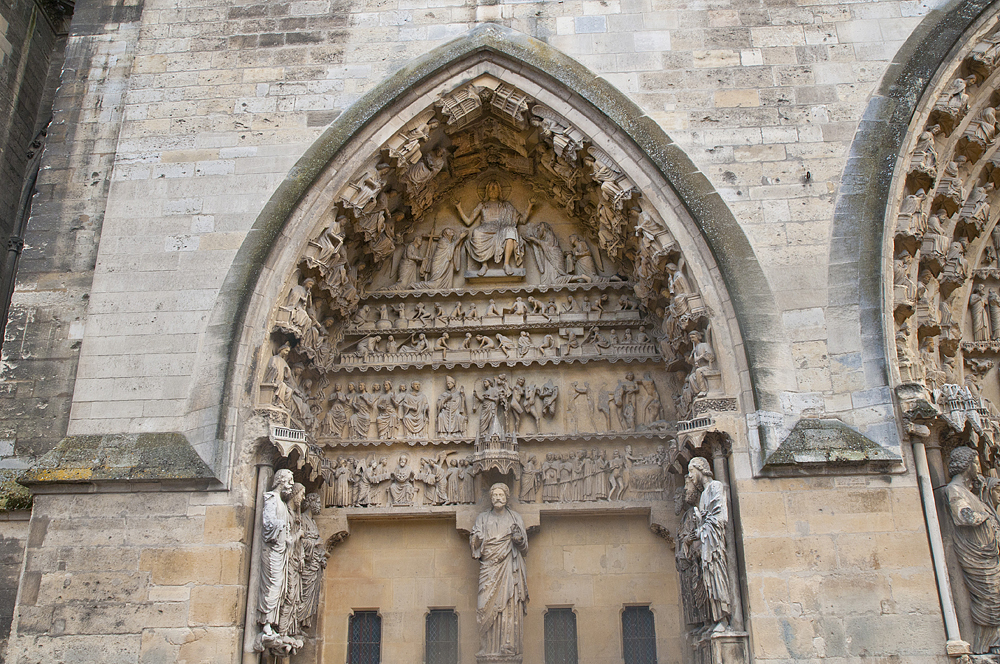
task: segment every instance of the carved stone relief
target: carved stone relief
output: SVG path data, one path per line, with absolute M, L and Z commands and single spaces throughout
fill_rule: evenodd
M 996 445 L 1000 416 L 994 404 L 1000 399 L 1000 385 L 996 365 L 1000 355 L 1000 228 L 997 224 L 998 149 L 996 52 L 997 34 L 985 35 L 954 70 L 923 117 L 924 126 L 904 164 L 906 174 L 897 193 L 893 257 L 892 305 L 900 398 L 909 429 L 952 451 L 944 508 L 951 517 L 951 543 L 964 574 L 971 614 L 959 617 L 975 625 L 974 634 L 962 632 L 976 656 L 986 653 L 997 643 L 995 636 L 1000 620 L 989 613 L 999 594 L 995 578 L 1000 572 L 995 556 L 988 561 L 975 546 L 996 540 L 995 508 L 983 489 L 999 482 L 1000 466 Z M 952 577 L 952 587 L 964 582 Z
M 313 470 L 319 495 L 311 500 L 347 518 L 381 518 L 399 514 L 458 513 L 488 496 L 495 508 L 481 513 L 472 532 L 473 553 L 480 561 L 480 661 L 520 662 L 526 579 L 498 600 L 490 581 L 509 566 L 523 576 L 527 534 L 512 502 L 527 511 L 653 509 L 671 494 L 676 480 L 667 471 L 680 459 L 679 435 L 704 436 L 718 416 L 733 419 L 737 402 L 725 389 L 708 308 L 693 269 L 666 223 L 614 157 L 563 116 L 509 84 L 485 76 L 448 93 L 404 124 L 337 189 L 273 309 L 268 343 L 262 346 L 256 410 L 271 421 L 272 438 L 285 457 Z M 258 631 L 278 634 L 260 645 L 276 655 L 296 648 L 310 613 L 304 608 L 293 628 L 261 620 Z M 929 291 L 912 284 L 911 309 L 923 301 L 940 305 L 945 264 L 956 276 L 968 270 L 945 245 Z M 316 571 L 326 560 L 299 564 L 302 606 L 314 607 Z M 927 234 L 917 199 L 900 222 L 917 246 Z M 712 586 L 706 605 L 716 623 L 724 622 L 721 581 Z M 965 215 L 972 227 L 988 213 L 979 201 Z M 316 548 L 304 515 L 301 540 Z M 280 492 L 268 500 L 292 513 Z M 940 195 L 947 209 L 951 188 Z

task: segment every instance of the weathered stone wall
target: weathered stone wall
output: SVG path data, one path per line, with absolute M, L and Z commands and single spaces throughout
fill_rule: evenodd
M 226 493 L 113 493 L 105 494 L 36 496 L 27 544 L 13 639 L 8 646 L 7 661 L 29 664 L 62 661 L 102 661 L 110 664 L 171 661 L 238 662 L 248 561 L 246 543 L 251 511 L 227 504 L 233 497 Z
M 943 661 L 945 637 L 919 494 L 914 480 L 907 477 L 833 477 L 763 480 L 740 483 L 740 509 L 754 652 L 758 661 L 811 660 L 829 658 L 838 661 L 867 661 L 871 658 L 899 657 L 901 662 L 926 663 Z
M 687 9 L 640 1 L 608 4 L 517 5 L 333 6 L 328 3 L 243 4 L 226 7 L 145 5 L 138 52 L 124 99 L 125 113 L 92 298 L 70 432 L 78 434 L 114 430 L 181 430 L 197 444 L 214 436 L 218 404 L 206 403 L 193 378 L 202 361 L 197 352 L 219 353 L 225 340 L 205 335 L 209 312 L 228 265 L 264 202 L 297 158 L 333 117 L 378 81 L 419 54 L 467 30 L 477 18 L 495 18 L 563 50 L 617 85 L 666 129 L 725 196 L 777 290 L 797 365 L 797 393 L 785 399 L 788 414 L 836 414 L 857 427 L 885 419 L 891 408 L 887 389 L 865 383 L 859 339 L 829 346 L 826 331 L 826 265 L 833 204 L 847 152 L 865 102 L 902 39 L 930 7 L 892 2 L 751 10 Z M 201 385 L 220 378 L 209 374 L 198 378 Z
M 7 643 L 16 606 L 17 595 L 28 534 L 30 513 L 26 510 L 12 510 L 0 517 L 0 659 L 2 659 Z
M 725 197 L 756 252 L 777 296 L 795 363 L 796 390 L 783 396 L 786 416 L 838 416 L 854 427 L 893 418 L 887 386 L 866 381 L 862 359 L 885 354 L 883 348 L 862 348 L 860 339 L 832 336 L 828 284 L 831 222 L 849 147 L 868 99 L 898 48 L 933 5 L 914 1 L 690 6 L 668 0 L 616 0 L 478 5 L 460 0 L 237 2 L 224 6 L 202 0 L 118 4 L 84 1 L 78 5 L 53 126 L 4 347 L 4 438 L 15 440 L 11 464 L 32 460 L 66 434 L 183 431 L 206 456 L 216 436 L 220 405 L 205 396 L 204 386 L 224 376 L 198 374 L 226 352 L 226 340 L 208 330 L 209 316 L 231 263 L 259 212 L 299 157 L 335 117 L 379 81 L 421 54 L 485 20 L 495 20 L 550 43 L 610 80 L 665 129 Z M 20 662 L 57 661 L 70 653 L 106 661 L 234 661 L 240 649 L 247 515 L 228 494 L 41 495 L 34 509 L 11 655 Z M 894 655 L 909 661 L 943 661 L 943 629 L 913 476 L 756 480 L 743 446 L 733 464 L 745 554 L 753 651 L 760 662 L 840 657 L 845 662 Z
M 524 635 L 524 661 L 544 662 L 543 615 L 548 607 L 573 607 L 577 617 L 578 651 L 581 663 L 606 664 L 621 662 L 621 611 L 625 605 L 649 604 L 654 614 L 659 661 L 684 661 L 684 642 L 679 590 L 672 552 L 666 542 L 650 533 L 646 516 L 582 518 L 542 518 L 541 527 L 530 535 L 526 560 L 529 598 Z M 479 648 L 476 614 L 478 562 L 472 558 L 467 535 L 457 532 L 451 519 L 432 522 L 362 522 L 352 526 L 351 536 L 334 550 L 327 567 L 325 603 L 322 609 L 323 661 L 334 662 L 345 660 L 349 614 L 355 609 L 379 609 L 383 628 L 383 661 L 404 664 L 419 664 L 424 661 L 424 621 L 430 608 L 453 608 L 458 613 L 461 661 L 469 661 Z

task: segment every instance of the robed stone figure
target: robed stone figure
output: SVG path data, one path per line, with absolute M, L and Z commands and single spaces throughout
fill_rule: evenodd
M 728 562 L 726 529 L 729 521 L 727 492 L 724 484 L 715 479 L 708 461 L 701 457 L 693 457 L 688 465 L 688 478 L 701 493 L 694 512 L 696 531 L 700 546 L 702 579 L 709 601 L 712 621 L 716 623 L 714 630 L 721 632 L 728 630 L 731 611 L 731 589 Z
M 954 525 L 954 550 L 961 566 L 970 601 L 971 616 L 974 627 L 972 650 L 976 655 L 1000 651 L 1000 548 L 997 541 L 1000 528 L 995 511 L 980 499 L 975 490 L 985 480 L 981 477 L 977 451 L 967 447 L 957 447 L 951 452 L 948 468 L 951 480 L 945 489 L 948 511 Z
M 257 621 L 265 635 L 272 635 L 279 622 L 279 611 L 284 588 L 292 535 L 293 519 L 286 502 L 291 496 L 294 480 L 290 470 L 282 469 L 275 472 L 271 490 L 264 494 L 264 503 L 262 515 L 262 547 L 260 563 L 260 578 Z
M 521 516 L 507 506 L 510 491 L 506 484 L 498 483 L 492 486 L 489 493 L 493 508 L 478 515 L 470 537 L 473 554 L 480 562 L 477 615 L 481 646 L 476 659 L 481 662 L 521 662 L 522 652 L 523 624 L 528 598 L 524 557 L 527 551 L 527 535 Z

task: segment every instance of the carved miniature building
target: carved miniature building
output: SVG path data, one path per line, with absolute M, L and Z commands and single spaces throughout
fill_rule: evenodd
M 894 1 L 744 8 L 643 2 L 463 4 L 459 2 L 95 3 L 76 6 L 48 148 L 43 156 L 3 347 L 1 468 L 9 494 L 24 486 L 33 494 L 31 510 L 9 510 L 0 530 L 13 607 L 5 661 L 230 662 L 705 664 L 812 661 L 997 662 L 1000 655 L 1000 381 L 1000 207 L 997 202 L 1000 7 L 966 0 L 937 8 Z

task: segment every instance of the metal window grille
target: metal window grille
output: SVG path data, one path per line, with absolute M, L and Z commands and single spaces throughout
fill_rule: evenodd
M 622 626 L 623 656 L 625 664 L 656 664 L 656 640 L 653 614 L 648 607 L 641 606 L 637 607 L 626 607 L 622 615 Z
M 454 610 L 431 610 L 426 617 L 425 656 L 425 664 L 458 664 L 458 617 Z
M 577 642 L 576 617 L 572 609 L 564 608 L 560 609 L 549 609 L 544 616 L 544 630 L 545 664 L 577 664 L 578 659 Z
M 381 618 L 376 611 L 356 611 L 350 616 L 349 627 L 349 635 L 347 664 L 381 664 Z

